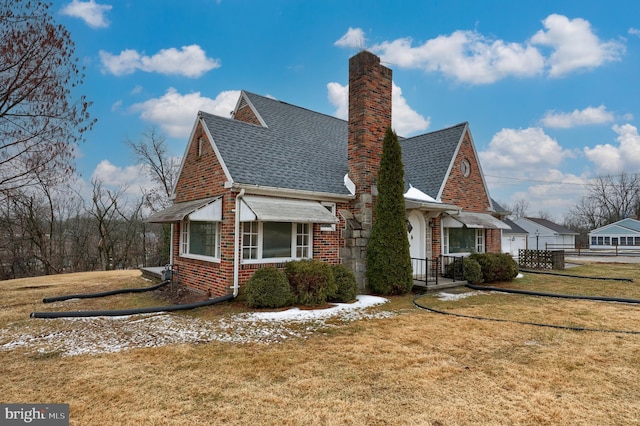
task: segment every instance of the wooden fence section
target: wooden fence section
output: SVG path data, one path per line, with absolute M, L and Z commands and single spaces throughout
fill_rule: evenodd
M 563 270 L 565 266 L 564 251 L 562 250 L 531 250 L 521 249 L 519 251 L 518 258 L 519 266 L 524 268 L 537 269 L 544 269 L 548 270 L 552 269 L 557 270 Z

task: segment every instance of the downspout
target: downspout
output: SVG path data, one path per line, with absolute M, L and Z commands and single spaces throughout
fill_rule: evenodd
M 174 239 L 174 225 L 173 221 L 170 225 L 170 240 L 169 238 L 170 244 L 169 263 L 170 265 L 174 265 L 174 243 L 173 245 Z
M 239 290 L 239 266 L 240 260 L 239 249 L 240 249 L 239 245 L 240 237 L 239 239 L 240 227 L 240 214 L 241 198 L 244 196 L 245 192 L 244 188 L 240 190 L 240 191 L 236 197 L 235 204 L 235 212 L 234 235 L 235 240 L 234 243 L 234 259 L 233 282 L 233 298 L 237 297 Z

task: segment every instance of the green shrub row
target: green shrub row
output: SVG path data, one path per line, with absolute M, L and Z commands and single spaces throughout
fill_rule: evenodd
M 317 306 L 329 302 L 350 302 L 354 300 L 357 293 L 357 285 L 354 273 L 343 265 L 330 265 L 322 261 L 305 259 L 287 263 L 284 272 L 272 267 L 265 267 L 257 270 L 250 278 L 245 287 L 246 300 L 248 305 L 253 308 L 277 308 L 295 304 L 300 304 L 308 306 Z
M 518 275 L 518 265 L 509 253 L 475 253 L 464 259 L 464 277 L 469 283 L 476 284 L 481 282 L 488 283 L 513 280 Z

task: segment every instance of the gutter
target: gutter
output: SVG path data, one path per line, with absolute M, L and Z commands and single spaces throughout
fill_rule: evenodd
M 236 197 L 235 202 L 234 232 L 234 258 L 233 281 L 233 298 L 237 297 L 239 292 L 239 267 L 240 257 L 239 253 L 240 245 L 240 212 L 241 200 L 245 193 L 245 189 L 243 187 Z
M 244 190 L 248 193 L 257 195 L 272 196 L 278 196 L 296 199 L 310 199 L 324 201 L 335 201 L 337 200 L 346 202 L 355 199 L 355 195 L 339 194 L 315 191 L 301 190 L 286 188 L 269 187 L 265 186 L 248 184 L 244 184 L 228 181 L 224 184 L 225 189 L 230 189 L 241 192 Z

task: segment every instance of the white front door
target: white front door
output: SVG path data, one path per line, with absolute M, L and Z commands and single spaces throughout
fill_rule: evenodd
M 411 258 L 416 258 L 423 259 L 426 257 L 425 244 L 425 221 L 421 212 L 417 211 L 412 211 L 408 217 L 408 237 L 410 249 L 410 254 Z

